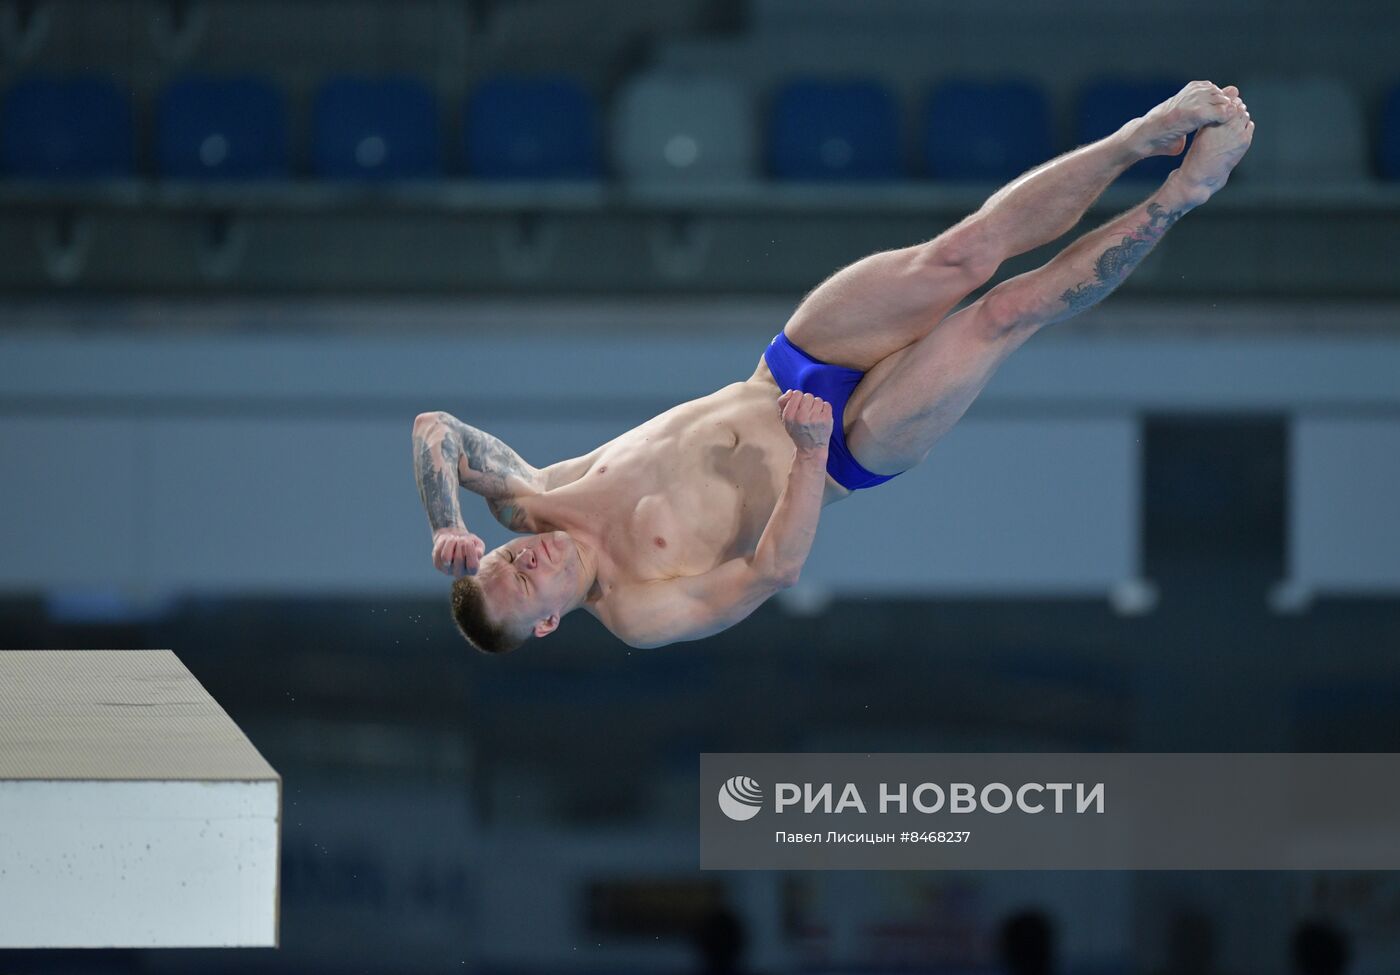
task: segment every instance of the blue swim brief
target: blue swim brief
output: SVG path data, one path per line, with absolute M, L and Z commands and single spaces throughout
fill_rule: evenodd
M 856 461 L 847 447 L 843 427 L 844 408 L 853 391 L 864 375 L 861 371 L 823 362 L 811 356 L 794 344 L 780 331 L 765 350 L 764 358 L 776 381 L 784 392 L 793 389 L 810 393 L 830 403 L 833 411 L 833 429 L 828 452 L 827 471 L 838 483 L 850 490 L 873 487 L 899 475 L 881 475 L 870 472 Z

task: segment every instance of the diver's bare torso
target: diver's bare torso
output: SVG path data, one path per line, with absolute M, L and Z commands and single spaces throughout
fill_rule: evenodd
M 783 426 L 777 403 L 781 390 L 762 360 L 751 377 L 675 407 L 630 430 L 587 455 L 554 464 L 542 472 L 547 491 L 518 500 L 536 531 L 560 529 L 594 544 L 598 557 L 598 584 L 584 608 L 605 618 L 608 592 L 619 586 L 703 574 L 728 560 L 752 554 L 782 492 L 793 457 L 794 443 Z M 850 494 L 828 475 L 823 505 Z

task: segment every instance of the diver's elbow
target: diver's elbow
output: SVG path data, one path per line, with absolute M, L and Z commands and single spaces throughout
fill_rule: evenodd
M 415 418 L 413 426 L 413 432 L 415 436 L 420 437 L 426 436 L 429 432 L 441 424 L 446 419 L 447 414 L 441 411 L 432 411 L 418 414 Z
M 794 587 L 799 582 L 801 571 L 801 565 L 786 567 L 779 567 L 769 574 L 768 583 L 774 590 L 782 590 Z

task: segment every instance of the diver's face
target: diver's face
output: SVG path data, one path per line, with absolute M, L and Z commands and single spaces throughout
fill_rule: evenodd
M 521 630 L 529 628 L 539 637 L 551 632 L 578 592 L 582 567 L 576 544 L 565 531 L 556 531 L 515 538 L 482 557 L 476 578 L 488 597 L 493 617 Z

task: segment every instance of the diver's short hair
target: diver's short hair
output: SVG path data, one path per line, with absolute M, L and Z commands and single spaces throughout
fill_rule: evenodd
M 451 601 L 453 618 L 459 630 L 468 641 L 479 650 L 488 653 L 504 653 L 517 649 L 526 639 L 513 633 L 507 627 L 492 620 L 488 612 L 484 593 L 478 581 L 469 575 L 457 579 L 453 582 Z

